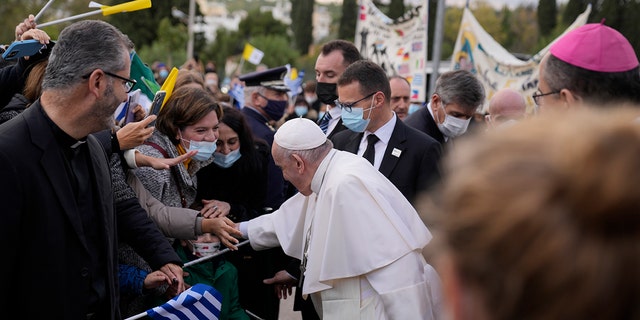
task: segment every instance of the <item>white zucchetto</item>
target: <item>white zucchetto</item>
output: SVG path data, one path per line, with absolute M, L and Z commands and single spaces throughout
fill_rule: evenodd
M 296 118 L 286 121 L 276 132 L 274 138 L 274 142 L 283 148 L 290 150 L 308 150 L 313 149 L 323 144 L 327 140 L 326 136 L 315 122 L 305 118 Z

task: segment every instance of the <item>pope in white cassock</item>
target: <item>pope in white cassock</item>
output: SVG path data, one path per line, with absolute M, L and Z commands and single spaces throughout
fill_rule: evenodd
M 275 162 L 282 170 L 285 179 L 291 182 L 299 191 L 274 212 L 239 224 L 239 228 L 255 250 L 281 246 L 286 254 L 301 260 L 304 279 L 302 289 L 303 297 L 311 298 L 321 319 L 440 319 L 441 290 L 439 277 L 433 268 L 425 261 L 421 252 L 432 236 L 415 210 L 395 186 L 365 159 L 351 153 L 336 150 L 317 125 L 308 119 L 298 118 L 284 122 L 275 135 L 272 152 Z

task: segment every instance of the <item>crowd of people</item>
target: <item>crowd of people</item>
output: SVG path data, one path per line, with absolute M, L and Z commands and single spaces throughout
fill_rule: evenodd
M 315 63 L 315 80 L 306 81 L 297 93 L 285 82 L 286 66 L 266 67 L 237 77 L 234 94 L 221 89 L 215 65 L 191 59 L 181 66 L 176 78 L 168 80 L 171 68 L 160 62 L 148 67 L 158 87 L 165 81 L 176 81 L 156 116 L 143 101 L 129 106 L 131 92 L 143 84 L 131 75 L 134 44 L 114 26 L 94 19 L 71 23 L 55 40 L 39 29 L 32 15 L 16 26 L 16 41 L 34 39 L 44 46 L 37 54 L 5 62 L 0 71 L 0 194 L 4 202 L 0 238 L 7 244 L 8 258 L 1 270 L 8 276 L 6 289 L 0 296 L 0 307 L 20 309 L 21 317 L 52 319 L 124 319 L 159 305 L 201 282 L 222 293 L 220 319 L 279 319 L 281 299 L 292 298 L 303 319 L 639 319 L 640 311 L 640 170 L 640 66 L 628 39 L 603 23 L 580 26 L 556 41 L 540 62 L 538 90 L 532 97 L 537 107 L 529 110 L 520 91 L 505 87 L 488 98 L 482 83 L 470 71 L 456 70 L 441 74 L 427 102 L 412 101 L 410 82 L 401 76 L 388 76 L 380 66 L 363 58 L 351 41 L 333 40 L 323 44 Z M 131 108 L 134 120 L 127 123 L 114 120 L 123 108 Z M 485 115 L 476 117 L 488 99 Z M 223 247 L 232 251 L 216 256 Z M 250 246 L 238 246 L 246 238 Z

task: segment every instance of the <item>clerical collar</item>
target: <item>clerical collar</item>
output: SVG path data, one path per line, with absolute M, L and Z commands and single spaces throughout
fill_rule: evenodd
M 53 134 L 56 140 L 61 147 L 65 147 L 74 149 L 86 142 L 86 137 L 80 140 L 77 140 L 69 135 L 61 129 L 58 125 L 53 122 L 43 109 L 40 104 L 34 104 L 34 108 L 37 105 L 40 111 L 44 116 L 47 122 L 50 126 L 53 132 Z

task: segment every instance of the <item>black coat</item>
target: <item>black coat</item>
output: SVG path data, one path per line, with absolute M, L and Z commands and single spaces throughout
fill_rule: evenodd
M 120 320 L 117 253 L 119 238 L 131 243 L 156 268 L 170 261 L 165 260 L 172 253 L 157 251 L 166 247 L 160 242 L 152 242 L 149 237 L 163 236 L 143 212 L 132 206 L 135 201 L 119 203 L 118 216 L 114 212 L 114 198 L 107 154 L 95 137 L 89 135 L 87 139 L 96 191 L 94 198 L 99 209 L 95 214 L 100 219 L 94 222 L 102 229 L 98 240 L 102 248 L 97 253 L 88 250 L 80 212 L 76 206 L 71 182 L 66 172 L 64 157 L 38 101 L 20 115 L 0 127 L 0 200 L 3 204 L 0 228 L 0 241 L 5 244 L 5 259 L 0 271 L 7 276 L 4 283 L 7 289 L 0 292 L 0 309 L 5 310 L 17 310 L 24 319 L 83 319 L 88 309 L 91 282 L 88 276 L 88 272 L 91 255 L 102 254 L 105 262 L 106 309 L 104 318 Z
M 412 204 L 419 192 L 425 191 L 432 185 L 440 179 L 439 161 L 442 153 L 441 145 L 434 139 L 423 133 L 404 124 L 400 119 L 396 117 L 396 123 L 381 163 L 379 171 L 391 181 Z M 364 134 L 346 130 L 335 135 L 332 139 L 335 148 L 357 154 L 360 142 Z
M 438 127 L 433 117 L 428 109 L 431 105 L 427 105 L 427 107 L 422 108 L 412 114 L 404 120 L 405 124 L 418 130 L 425 133 L 437 141 L 444 146 L 445 142 L 444 136 Z

